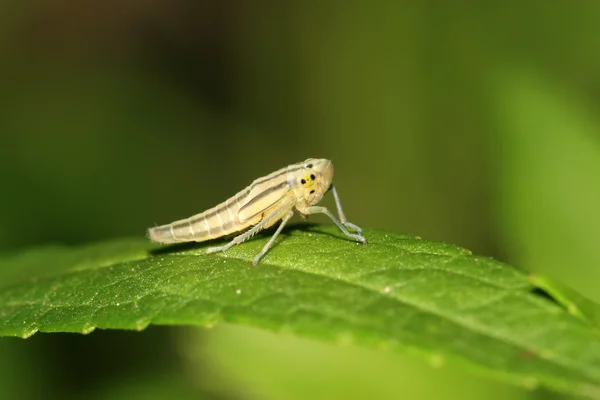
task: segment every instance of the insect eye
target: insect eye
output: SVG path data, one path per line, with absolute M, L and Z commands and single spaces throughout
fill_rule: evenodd
M 315 176 L 312 174 L 305 174 L 300 181 L 303 187 L 307 188 L 313 185 Z
M 310 169 L 310 168 L 314 167 L 313 166 L 312 162 L 310 165 L 309 163 L 306 167 Z

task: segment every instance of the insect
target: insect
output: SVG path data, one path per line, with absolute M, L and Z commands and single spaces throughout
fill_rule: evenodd
M 312 214 L 322 213 L 329 216 L 345 235 L 366 245 L 368 243 L 358 226 L 347 221 L 342 209 L 339 197 L 332 181 L 334 170 L 333 163 L 327 159 L 311 159 L 303 162 L 292 164 L 256 180 L 243 190 L 219 205 L 194 216 L 164 225 L 148 229 L 149 236 L 152 241 L 161 243 L 200 242 L 217 238 L 237 232 L 246 231 L 224 245 L 208 248 L 206 254 L 227 250 L 234 245 L 240 244 L 260 231 L 282 220 L 274 234 L 253 260 L 253 265 L 257 265 L 259 261 L 268 251 L 283 228 L 293 215 L 295 208 L 305 220 Z M 331 190 L 336 203 L 339 220 L 325 207 L 317 206 L 324 194 Z M 350 233 L 347 228 L 353 229 L 356 233 Z

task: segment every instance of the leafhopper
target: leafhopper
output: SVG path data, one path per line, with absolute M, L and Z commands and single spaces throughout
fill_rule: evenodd
M 240 244 L 263 229 L 268 228 L 281 220 L 280 224 L 271 238 L 253 260 L 253 265 L 257 265 L 259 261 L 268 251 L 286 224 L 294 214 L 295 208 L 304 220 L 310 215 L 320 213 L 327 215 L 345 235 L 364 244 L 368 243 L 358 226 L 347 221 L 342 209 L 338 193 L 332 183 L 334 171 L 333 163 L 327 159 L 308 159 L 305 161 L 287 166 L 254 181 L 247 187 L 232 197 L 217 206 L 188 218 L 176 221 L 169 224 L 150 228 L 147 233 L 152 241 L 162 243 L 201 242 L 244 231 L 228 243 L 222 246 L 211 247 L 206 250 L 206 254 L 227 250 L 234 245 Z M 334 216 L 326 207 L 316 205 L 328 191 L 332 191 L 336 203 L 339 219 Z M 349 232 L 348 228 L 353 229 L 355 233 Z

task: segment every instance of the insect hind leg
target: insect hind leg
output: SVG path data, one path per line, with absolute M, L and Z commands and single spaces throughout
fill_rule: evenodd
M 261 258 L 265 255 L 272 245 L 278 235 L 279 235 L 283 228 L 292 216 L 293 216 L 294 212 L 290 209 L 285 215 L 282 220 L 282 221 L 276 231 L 271 238 L 266 244 L 261 251 L 253 260 L 253 265 L 256 266 Z
M 293 216 L 293 211 L 289 209 L 293 203 L 293 199 L 290 199 L 264 218 L 250 230 L 236 237 L 230 242 L 225 245 L 208 248 L 204 254 L 208 254 L 227 250 L 233 246 L 241 243 L 253 236 L 265 227 L 273 224 L 276 220 L 281 218 L 282 212 L 287 209 L 290 210 L 283 215 L 283 220 L 275 233 L 263 248 L 259 254 L 253 259 L 253 265 L 256 266 L 261 257 L 268 251 L 275 239 L 279 234 L 288 220 Z
M 251 229 L 237 236 L 225 245 L 221 246 L 217 246 L 211 247 L 205 250 L 205 254 L 215 253 L 216 252 L 223 251 L 223 252 L 235 245 L 237 245 L 243 242 L 262 230 L 267 220 L 263 220 L 260 222 Z

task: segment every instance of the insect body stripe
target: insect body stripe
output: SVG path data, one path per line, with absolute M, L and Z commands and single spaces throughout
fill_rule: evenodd
M 220 229 L 223 234 L 223 228 L 224 224 L 223 219 L 222 220 L 220 213 L 221 215 L 221 211 L 223 208 L 222 206 L 220 211 L 220 209 L 215 210 L 215 215 L 218 221 L 218 226 Z
M 302 162 L 298 164 L 292 164 L 279 170 L 272 173 L 264 177 L 258 179 L 253 182 L 253 185 L 258 185 L 270 180 L 279 178 L 283 175 L 298 171 L 304 167 Z
M 252 186 L 250 186 L 241 191 L 236 195 L 236 198 L 238 201 L 239 202 L 238 209 L 242 207 L 247 200 L 247 199 L 250 194 Z
M 219 232 L 216 228 L 220 228 L 221 224 L 218 220 L 216 211 L 217 207 L 212 207 L 207 213 L 205 217 L 208 225 L 209 231 L 212 237 L 214 238 L 222 236 L 223 235 L 216 233 Z
M 204 232 L 211 238 L 212 238 L 212 234 L 211 234 L 209 225 L 206 218 L 206 214 L 203 214 L 202 217 L 205 229 Z
M 182 220 L 175 223 L 171 224 L 171 234 L 176 242 L 181 240 L 181 238 L 185 238 L 189 237 L 189 228 L 188 224 L 186 220 Z
M 291 188 L 286 180 L 274 186 L 270 186 L 274 182 L 264 182 L 264 183 L 253 190 L 255 196 L 250 195 L 250 200 L 239 210 L 238 215 L 241 222 L 245 221 L 259 214 L 275 204 L 291 191 Z M 269 184 L 269 187 L 265 189 L 258 187 L 261 186 L 265 186 Z
M 237 220 L 237 216 L 232 213 L 228 204 L 232 202 L 232 200 L 230 197 L 225 203 L 229 219 L 232 223 L 234 226 L 236 231 L 239 230 L 239 227 L 236 221 Z
M 209 219 L 213 217 L 217 214 L 221 212 L 224 207 L 224 203 L 221 204 L 206 211 L 204 213 L 198 214 L 195 216 L 189 217 L 191 218 L 193 223 L 197 222 L 196 219 L 205 218 L 209 218 Z
M 195 236 L 195 232 L 194 230 L 190 219 L 188 219 L 188 227 L 191 237 L 194 238 Z

